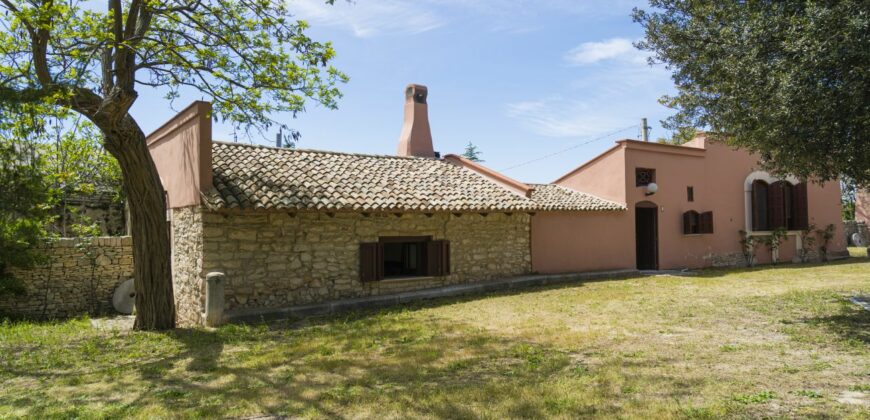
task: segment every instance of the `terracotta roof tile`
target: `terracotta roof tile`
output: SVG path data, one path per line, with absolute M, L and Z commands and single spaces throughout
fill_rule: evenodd
M 281 149 L 232 143 L 213 142 L 213 190 L 205 196 L 210 205 L 223 208 L 262 209 L 301 209 L 375 211 L 440 211 L 463 212 L 494 211 L 534 211 L 539 208 L 534 201 L 510 191 L 474 172 L 439 159 L 354 154 L 296 149 Z
M 233 143 L 213 142 L 213 190 L 205 196 L 210 205 L 222 208 L 299 210 L 409 211 L 440 211 L 463 212 L 502 211 L 593 211 L 626 210 L 621 204 L 554 184 L 529 184 L 533 189 L 530 198 L 523 197 L 468 169 L 437 159 L 356 154 L 298 149 L 282 149 Z
M 560 211 L 603 211 L 626 210 L 625 206 L 618 203 L 603 199 L 593 195 L 575 190 L 555 184 L 529 184 L 533 189 L 531 199 L 538 205 L 541 210 Z

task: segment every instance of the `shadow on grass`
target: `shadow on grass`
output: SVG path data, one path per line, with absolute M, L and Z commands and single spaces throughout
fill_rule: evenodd
M 195 329 L 158 333 L 95 334 L 91 343 L 75 343 L 68 348 L 69 356 L 88 363 L 50 368 L 21 359 L 14 375 L 40 381 L 41 387 L 26 398 L 24 390 L 12 388 L 0 393 L 0 408 L 12 405 L 29 417 L 123 417 L 141 415 L 173 416 L 220 417 L 259 414 L 325 417 L 429 416 L 444 417 L 478 417 L 482 415 L 534 418 L 556 416 L 619 415 L 627 409 L 620 390 L 636 388 L 634 382 L 652 386 L 667 400 L 688 398 L 703 379 L 690 380 L 677 387 L 668 385 L 675 380 L 656 368 L 678 361 L 647 358 L 624 360 L 615 357 L 604 365 L 590 366 L 583 355 L 589 352 L 605 353 L 606 349 L 583 349 L 583 353 L 572 353 L 553 347 L 496 336 L 482 330 L 436 318 L 422 320 L 397 309 L 312 320 L 304 328 L 287 322 L 256 325 L 229 325 L 215 330 Z M 106 357 L 85 355 L 92 346 L 101 345 Z M 17 363 L 13 357 L 0 364 L 3 369 Z M 5 385 L 21 386 L 19 381 L 0 380 Z M 624 370 L 634 372 L 630 378 L 614 373 Z M 34 347 L 30 351 L 49 352 L 54 349 Z
M 843 340 L 849 342 L 857 341 L 870 346 L 870 312 L 851 302 L 844 302 L 839 314 L 827 316 L 815 317 L 801 319 L 801 322 L 815 326 L 821 326 L 837 335 Z

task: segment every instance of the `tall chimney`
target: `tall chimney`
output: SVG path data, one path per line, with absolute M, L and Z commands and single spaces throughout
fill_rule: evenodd
M 410 84 L 405 89 L 404 121 L 399 141 L 397 154 L 400 156 L 437 157 L 434 151 L 428 118 L 427 99 L 428 90 L 424 85 Z

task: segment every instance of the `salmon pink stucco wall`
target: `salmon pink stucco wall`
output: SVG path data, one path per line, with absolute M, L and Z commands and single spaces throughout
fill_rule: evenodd
M 548 273 L 623 268 L 636 267 L 635 234 L 635 210 L 638 203 L 651 202 L 657 206 L 658 222 L 658 263 L 660 269 L 695 268 L 731 263 L 741 259 L 740 230 L 746 229 L 746 184 L 749 176 L 760 171 L 757 158 L 746 152 L 700 137 L 682 146 L 668 145 L 627 140 L 619 141 L 616 147 L 558 180 L 557 184 L 626 204 L 627 211 L 611 214 L 578 212 L 561 214 L 538 213 L 532 219 L 532 249 L 533 271 Z M 808 211 L 810 222 L 820 228 L 833 223 L 836 231 L 829 250 L 836 254 L 846 250 L 840 213 L 839 183 L 808 184 Z M 713 213 L 714 234 L 683 235 L 683 213 L 690 210 Z M 658 192 L 647 197 L 645 187 L 635 185 L 635 168 L 655 169 Z M 790 232 L 779 253 L 779 261 L 790 262 L 796 257 L 797 232 Z M 757 253 L 759 263 L 771 262 L 770 252 L 761 245 Z M 690 185 L 694 191 L 694 200 L 689 202 L 687 190 Z
M 211 139 L 211 103 L 196 101 L 180 112 L 174 117 L 152 133 L 147 136 L 146 141 L 168 197 L 168 206 L 173 209 L 200 204 L 201 192 L 212 185 Z
M 629 268 L 635 266 L 634 235 L 634 223 L 627 223 L 626 211 L 609 211 L 580 213 L 566 212 L 538 212 L 531 218 L 532 271 L 542 273 L 563 273 L 585 271 L 599 271 Z M 624 238 L 631 238 L 631 244 L 625 244 Z

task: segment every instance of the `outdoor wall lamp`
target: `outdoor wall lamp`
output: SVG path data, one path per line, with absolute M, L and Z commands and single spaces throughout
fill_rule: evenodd
M 655 194 L 658 190 L 658 187 L 656 183 L 648 183 L 646 187 L 646 191 L 645 195 L 648 196 Z

